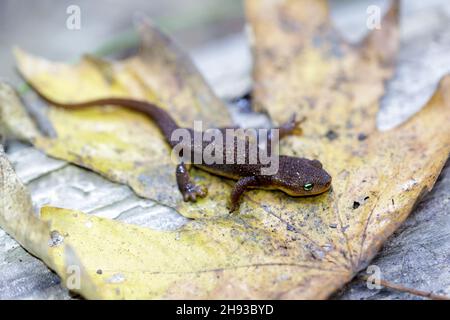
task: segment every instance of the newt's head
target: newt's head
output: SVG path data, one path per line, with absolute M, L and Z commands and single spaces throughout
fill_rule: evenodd
M 278 173 L 273 176 L 272 180 L 275 187 L 291 196 L 308 196 L 320 194 L 330 189 L 332 178 L 323 168 L 319 160 L 310 160 L 303 158 L 280 156 L 279 167 Z

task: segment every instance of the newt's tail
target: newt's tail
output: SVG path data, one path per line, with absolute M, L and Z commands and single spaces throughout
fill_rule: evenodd
M 154 121 L 161 131 L 170 145 L 172 145 L 171 136 L 173 131 L 179 128 L 177 124 L 167 112 L 154 104 L 144 101 L 122 98 L 109 98 L 92 100 L 78 103 L 63 103 L 50 99 L 37 91 L 40 96 L 49 103 L 58 107 L 69 109 L 80 109 L 95 106 L 112 105 L 125 107 L 142 113 L 148 116 Z

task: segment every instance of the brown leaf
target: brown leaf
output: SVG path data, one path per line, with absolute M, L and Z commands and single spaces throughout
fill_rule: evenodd
M 424 109 L 399 128 L 383 133 L 376 130 L 376 116 L 380 99 L 384 94 L 384 82 L 391 77 L 398 45 L 398 29 L 399 1 L 394 1 L 382 22 L 381 29 L 373 31 L 358 45 L 347 44 L 329 22 L 327 1 L 267 1 L 247 0 L 247 13 L 252 29 L 255 64 L 254 69 L 254 107 L 269 114 L 277 122 L 283 122 L 293 111 L 308 118 L 303 127 L 305 135 L 302 139 L 292 138 L 283 145 L 282 152 L 320 159 L 333 178 L 333 191 L 330 197 L 328 213 L 315 210 L 320 219 L 328 215 L 345 241 L 340 240 L 341 252 L 351 270 L 355 272 L 365 267 L 383 242 L 407 216 L 420 196 L 432 187 L 448 156 L 449 150 L 449 101 L 448 97 L 450 82 L 448 77 L 442 80 L 437 92 Z M 308 233 L 318 232 L 328 234 L 324 225 L 319 228 L 311 224 Z

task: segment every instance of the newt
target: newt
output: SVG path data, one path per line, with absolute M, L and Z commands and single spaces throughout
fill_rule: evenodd
M 249 148 L 244 148 L 246 155 L 238 154 L 237 142 L 236 137 L 233 147 L 233 161 L 226 161 L 227 157 L 225 141 L 222 146 L 224 163 L 207 163 L 203 160 L 199 163 L 188 163 L 180 160 L 175 171 L 177 184 L 184 200 L 194 202 L 199 198 L 203 198 L 208 194 L 205 187 L 195 184 L 190 176 L 189 171 L 192 165 L 212 174 L 237 181 L 234 186 L 230 196 L 230 212 L 237 210 L 242 196 L 248 189 L 253 188 L 276 190 L 280 190 L 293 197 L 319 195 L 330 189 L 332 178 L 324 169 L 320 161 L 303 158 L 282 155 L 278 156 L 278 169 L 276 173 L 271 175 L 263 175 L 260 170 L 268 166 L 257 159 L 255 164 L 244 163 L 236 161 L 238 157 L 244 156 L 249 159 Z M 130 99 L 114 98 L 101 99 L 77 103 L 61 103 L 50 99 L 37 92 L 41 97 L 52 105 L 68 109 L 77 109 L 98 106 L 111 105 L 123 107 L 143 113 L 154 121 L 171 147 L 173 148 L 180 142 L 172 140 L 172 133 L 176 130 L 181 128 L 167 112 L 156 105 L 148 102 Z M 279 139 L 301 132 L 300 122 L 294 117 L 279 127 Z M 191 153 L 191 159 L 195 159 L 196 153 L 203 152 L 206 146 L 212 143 L 208 141 L 202 141 L 202 146 L 195 148 L 193 139 L 185 146 Z M 188 130 L 193 138 L 195 133 L 193 129 L 187 128 L 182 128 Z M 218 128 L 225 135 L 225 130 L 231 128 Z M 198 158 L 203 159 L 203 155 Z

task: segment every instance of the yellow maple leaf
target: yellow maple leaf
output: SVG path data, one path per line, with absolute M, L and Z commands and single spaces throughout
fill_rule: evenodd
M 434 96 L 423 109 L 402 126 L 386 132 L 376 130 L 375 119 L 380 99 L 384 93 L 384 83 L 392 74 L 398 43 L 398 1 L 394 1 L 383 21 L 381 30 L 375 30 L 358 46 L 346 44 L 330 24 L 326 1 L 316 0 L 257 1 L 248 0 L 246 5 L 255 60 L 254 75 L 254 107 L 267 112 L 277 124 L 294 112 L 308 116 L 303 137 L 291 137 L 282 144 L 282 153 L 319 159 L 333 178 L 333 190 L 317 197 L 293 198 L 279 192 L 256 190 L 248 192 L 238 214 L 230 216 L 225 206 L 231 189 L 229 181 L 195 170 L 195 178 L 209 188 L 209 196 L 193 204 L 182 201 L 177 189 L 168 149 L 153 123 L 141 115 L 119 108 L 95 108 L 87 110 L 70 111 L 51 108 L 49 116 L 58 134 L 57 139 L 35 136 L 32 143 L 49 154 L 97 171 L 115 181 L 129 184 L 138 194 L 171 206 L 187 217 L 196 218 L 178 231 L 164 233 L 122 225 L 115 222 L 57 209 L 46 209 L 43 214 L 59 232 L 69 234 L 66 240 L 75 251 L 90 278 L 100 288 L 95 295 L 82 291 L 87 297 L 114 298 L 119 287 L 119 297 L 128 298 L 326 298 L 368 264 L 383 242 L 408 215 L 419 198 L 432 187 L 450 152 L 450 78 L 443 78 Z M 144 54 L 115 64 L 86 59 L 73 66 L 52 63 L 17 50 L 18 66 L 25 78 L 36 88 L 54 100 L 72 102 L 108 96 L 130 96 L 156 102 L 171 113 L 180 124 L 190 126 L 193 120 L 204 120 L 210 127 L 229 123 L 225 110 L 193 69 L 184 66 L 186 60 L 174 54 L 170 43 L 148 26 L 144 29 Z M 87 219 L 92 219 L 91 233 L 84 235 L 81 228 Z M 164 49 L 152 51 L 149 38 Z M 100 267 L 110 273 L 100 277 L 95 273 Z M 112 279 L 113 285 L 104 285 L 105 279 Z

